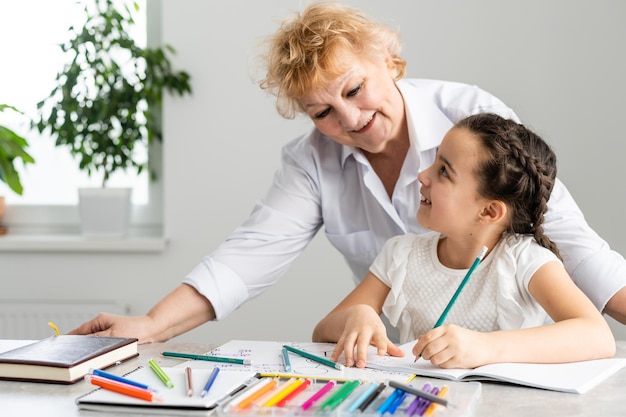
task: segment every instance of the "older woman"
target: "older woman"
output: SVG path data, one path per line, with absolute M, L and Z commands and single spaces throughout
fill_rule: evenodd
M 400 55 L 399 35 L 387 27 L 373 22 L 357 10 L 336 4 L 313 3 L 298 15 L 285 21 L 270 41 L 267 57 L 267 74 L 260 86 L 276 96 L 278 111 L 287 118 L 303 112 L 314 122 L 314 129 L 285 145 L 282 154 L 282 164 L 267 195 L 254 209 L 250 217 L 215 250 L 198 264 L 181 284 L 143 316 L 127 317 L 102 314 L 77 328 L 71 333 L 134 336 L 145 342 L 165 341 L 210 320 L 221 319 L 275 283 L 323 226 L 330 242 L 344 256 L 357 282 L 365 276 L 371 263 L 387 239 L 398 234 L 424 232 L 415 219 L 420 190 L 417 173 L 429 167 L 444 135 L 457 121 L 469 115 L 486 111 L 518 121 L 513 111 L 495 97 L 474 86 L 434 80 L 404 79 L 405 62 Z M 568 272 L 599 309 L 626 321 L 626 261 L 592 230 L 563 184 L 557 181 L 551 197 L 545 223 L 545 232 L 559 246 Z

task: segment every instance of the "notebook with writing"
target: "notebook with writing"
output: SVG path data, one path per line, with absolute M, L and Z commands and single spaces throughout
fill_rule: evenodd
M 405 353 L 405 357 L 380 356 L 375 353 L 369 353 L 367 367 L 373 369 L 401 372 L 423 376 L 458 381 L 486 381 L 491 380 L 556 391 L 582 394 L 590 390 L 615 373 L 626 366 L 626 358 L 614 358 L 566 363 L 548 364 L 526 363 L 498 363 L 485 365 L 474 369 L 446 369 L 438 367 L 423 359 L 416 360 L 411 350 L 416 342 L 410 342 L 400 346 Z

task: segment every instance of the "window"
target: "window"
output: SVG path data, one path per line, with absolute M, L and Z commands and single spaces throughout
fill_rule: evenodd
M 78 229 L 77 188 L 84 186 L 99 186 L 100 179 L 97 175 L 90 178 L 78 169 L 78 164 L 64 147 L 54 147 L 54 139 L 29 128 L 29 120 L 36 115 L 36 103 L 43 99 L 51 91 L 56 73 L 62 68 L 66 58 L 59 47 L 68 37 L 68 27 L 84 22 L 83 5 L 73 0 L 24 0 L 13 2 L 0 2 L 0 14 L 3 18 L 3 23 L 0 27 L 0 56 L 3 63 L 0 67 L 0 103 L 12 105 L 25 113 L 24 115 L 6 111 L 0 114 L 0 124 L 10 127 L 29 141 L 28 151 L 34 158 L 36 162 L 25 167 L 18 166 L 24 190 L 23 196 L 16 195 L 4 183 L 0 181 L 0 195 L 4 196 L 9 207 L 5 221 L 14 232 L 53 233 L 62 233 Z M 147 173 L 138 174 L 130 172 L 113 176 L 109 182 L 110 186 L 129 186 L 133 188 L 133 225 L 147 228 L 160 227 L 161 219 L 160 182 L 150 182 Z M 139 44 L 147 44 L 147 25 L 146 0 L 138 0 L 139 12 L 136 17 L 136 31 L 133 35 Z M 150 149 L 151 162 L 159 175 L 159 149 Z M 151 14 L 160 13 L 160 3 L 151 2 Z M 131 3 L 133 0 L 119 0 Z M 150 19 L 158 23 L 158 18 Z

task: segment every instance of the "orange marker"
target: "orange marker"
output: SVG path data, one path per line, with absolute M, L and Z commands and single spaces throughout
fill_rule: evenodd
M 87 374 L 84 379 L 94 385 L 95 385 L 107 390 L 151 402 L 162 402 L 161 398 L 157 396 L 155 392 L 141 388 L 93 375 Z
M 238 408 L 243 409 L 247 407 L 253 403 L 257 399 L 272 389 L 277 385 L 277 379 L 272 379 L 258 389 L 247 397 L 245 398 L 238 404 Z

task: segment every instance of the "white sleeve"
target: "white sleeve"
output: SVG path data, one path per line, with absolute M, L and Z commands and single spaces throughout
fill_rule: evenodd
M 608 244 L 588 225 L 582 213 L 564 184 L 557 179 L 555 186 L 548 203 L 548 211 L 545 217 L 544 229 L 547 236 L 556 243 L 563 258 L 565 267 L 572 278 L 579 287 L 591 300 L 601 312 L 610 298 L 626 285 L 626 261 L 623 256 L 611 249 Z
M 375 275 L 378 279 L 391 289 L 383 305 L 383 311 L 392 325 L 397 326 L 401 315 L 407 303 L 407 299 L 402 289 L 406 276 L 407 264 L 414 236 L 409 234 L 392 237 L 388 240 L 375 260 L 370 268 L 370 272 Z
M 276 173 L 272 184 L 265 197 L 256 204 L 248 219 L 228 236 L 222 244 L 210 254 L 185 277 L 183 282 L 194 287 L 212 303 L 218 320 L 225 317 L 251 298 L 255 297 L 274 284 L 308 245 L 322 224 L 318 186 L 315 182 L 316 176 L 308 170 L 314 169 L 313 163 L 303 168 L 303 161 L 308 156 L 301 154 L 295 141 L 283 149 L 281 169 Z

